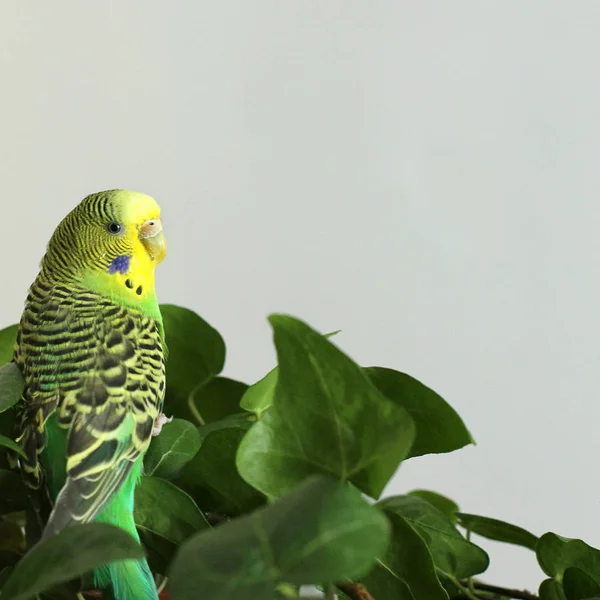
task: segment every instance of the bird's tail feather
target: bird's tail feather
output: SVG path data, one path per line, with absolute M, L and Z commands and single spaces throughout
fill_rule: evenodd
M 114 600 L 158 600 L 158 595 L 154 581 L 146 560 L 128 560 L 115 562 L 102 567 L 94 572 L 95 585 L 99 588 L 111 593 Z
M 94 572 L 95 585 L 105 592 L 104 597 L 112 593 L 112 600 L 158 600 L 158 595 L 153 577 L 146 559 L 119 561 L 107 564 Z M 139 542 L 139 536 L 137 532 L 133 515 L 134 501 L 134 488 L 140 476 L 141 464 L 141 459 L 134 465 L 122 487 L 95 519 L 96 522 L 103 522 L 118 526 L 128 532 Z

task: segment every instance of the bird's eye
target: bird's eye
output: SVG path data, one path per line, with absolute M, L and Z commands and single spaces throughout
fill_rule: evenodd
M 120 234 L 123 230 L 123 226 L 119 223 L 114 221 L 110 222 L 106 225 L 107 232 L 108 231 L 111 235 L 116 235 Z

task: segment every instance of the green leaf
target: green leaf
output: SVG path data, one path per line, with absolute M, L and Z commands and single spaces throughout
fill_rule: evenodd
M 0 570 L 1 570 L 8 566 L 12 567 L 20 560 L 21 556 L 17 552 L 2 550 L 0 550 Z
M 0 435 L 10 439 L 14 436 L 15 432 L 16 411 L 13 408 L 0 413 Z M 10 467 L 7 459 L 7 453 L 0 451 L 0 469 L 6 469 Z
M 562 587 L 560 583 L 552 579 L 546 579 L 540 584 L 539 589 L 539 600 L 566 600 Z
M 458 513 L 457 515 L 459 524 L 466 529 L 483 537 L 493 540 L 520 546 L 535 551 L 538 539 L 535 535 L 520 527 L 496 519 L 465 513 Z
M 167 389 L 165 405 L 171 414 L 177 417 L 195 421 L 193 398 L 194 391 L 205 385 L 223 369 L 225 358 L 225 343 L 217 331 L 193 311 L 173 305 L 160 305 L 166 335 L 167 355 Z
M 10 362 L 12 358 L 17 335 L 18 325 L 12 325 L 8 327 L 0 330 L 0 366 Z
M 154 436 L 144 459 L 144 470 L 147 475 L 152 475 L 166 479 L 175 479 L 180 473 L 183 468 L 195 455 L 200 447 L 201 439 L 196 427 L 191 423 L 182 419 L 174 419 L 173 421 L 164 425 L 160 435 Z
M 144 555 L 143 549 L 132 536 L 120 528 L 102 523 L 92 523 L 83 525 L 75 525 L 64 530 L 55 536 L 42 542 L 31 550 L 14 568 L 2 590 L 2 600 L 28 600 L 58 584 L 68 581 L 108 562 L 124 559 L 141 559 Z
M 198 428 L 202 441 L 199 450 L 191 461 L 186 464 L 177 483 L 191 495 L 203 510 L 234 516 L 248 512 L 265 503 L 265 497 L 243 480 L 236 469 L 235 458 L 239 445 L 250 425 L 246 418 L 231 418 Z
M 536 551 L 538 562 L 544 573 L 558 581 L 562 581 L 565 570 L 570 567 L 576 567 L 582 570 L 596 582 L 600 584 L 600 551 L 588 545 L 580 539 L 572 539 L 559 536 L 550 532 L 540 536 L 537 544 Z
M 569 567 L 564 571 L 563 578 L 563 590 L 567 600 L 585 600 L 600 596 L 600 584 L 588 575 L 582 570 L 576 567 Z
M 4 585 L 8 579 L 12 571 L 12 567 L 7 567 L 0 569 L 0 591 L 4 586 Z
M 267 375 L 257 382 L 249 387 L 245 392 L 240 402 L 240 407 L 255 414 L 258 419 L 260 419 L 265 410 L 269 408 L 273 402 L 276 387 L 278 378 L 278 368 L 274 367 Z
M 274 315 L 270 317 L 279 364 L 279 374 L 274 404 L 249 431 L 240 445 L 237 458 L 238 471 L 246 481 L 269 496 L 280 496 L 312 474 L 321 473 L 343 480 L 349 480 L 367 494 L 377 497 L 408 453 L 415 436 L 414 423 L 407 412 L 380 394 L 358 366 L 329 341 L 302 322 L 289 316 Z
M 8 363 L 0 368 L 0 413 L 7 410 L 19 401 L 24 389 L 24 381 L 20 370 L 15 363 Z
M 135 490 L 135 505 L 134 514 L 136 525 L 142 541 L 148 551 L 150 564 L 153 569 L 164 574 L 179 545 L 194 534 L 210 527 L 206 520 L 192 499 L 183 491 L 168 481 L 155 477 L 143 476 Z
M 413 490 L 407 495 L 416 496 L 430 503 L 443 513 L 454 525 L 457 521 L 457 515 L 459 508 L 457 504 L 452 500 L 436 492 L 425 490 Z
M 0 516 L 0 554 L 18 552 L 22 552 L 26 549 L 25 537 L 22 528 L 18 522 L 8 516 Z M 6 564 L 3 565 L 0 560 L 0 566 L 6 566 Z
M 40 600 L 78 600 L 82 597 L 77 594 L 75 590 L 70 589 L 68 585 L 60 585 L 62 586 L 55 587 L 48 591 L 43 593 L 39 596 Z
M 176 544 L 180 544 L 193 534 L 210 527 L 203 515 L 192 499 L 183 491 L 169 481 L 155 477 L 143 476 L 135 491 L 135 507 L 134 512 L 136 527 L 154 533 Z
M 384 555 L 389 536 L 389 523 L 380 511 L 366 502 L 358 491 L 347 485 L 320 476 L 311 478 L 302 485 L 274 503 L 247 516 L 222 525 L 209 532 L 196 535 L 182 546 L 170 569 L 168 586 L 172 600 L 196 600 L 201 589 L 203 600 L 251 600 L 274 598 L 277 584 L 283 582 L 295 585 L 308 584 L 324 584 L 365 575 L 371 568 L 377 556 Z
M 255 414 L 258 420 L 262 415 L 272 404 L 277 383 L 279 370 L 276 366 L 260 380 L 248 388 L 241 400 L 240 405 L 243 409 Z M 323 335 L 324 338 L 329 339 L 342 331 L 338 330 Z
M 436 453 L 446 453 L 456 450 L 474 442 L 473 438 L 457 413 L 441 396 L 411 376 L 391 369 L 379 367 L 369 367 L 364 370 L 380 392 L 407 411 L 415 422 L 416 430 L 416 437 L 407 458 Z
M 29 503 L 29 493 L 21 478 L 17 473 L 4 469 L 0 469 L 0 489 L 2 492 L 0 495 L 0 514 L 5 514 L 17 512 L 25 509 Z
M 374 570 L 360 580 L 374 597 L 380 600 L 448 600 L 448 595 L 444 589 L 437 575 L 432 557 L 424 541 L 420 536 L 403 517 L 393 513 L 388 513 L 388 518 L 392 525 L 392 537 L 390 546 L 384 558 L 378 561 Z
M 10 449 L 24 457 L 26 457 L 25 453 L 22 447 L 17 443 L 13 440 L 5 436 L 0 434 L 0 445 Z
M 400 515 L 409 523 L 422 538 L 430 551 L 436 568 L 442 573 L 453 580 L 467 578 L 485 571 L 489 564 L 489 558 L 485 551 L 464 538 L 447 517 L 443 513 L 423 499 L 413 496 L 404 495 L 387 498 L 378 503 L 379 507 L 389 513 Z
M 241 413 L 240 402 L 249 385 L 238 381 L 223 377 L 216 377 L 206 385 L 197 389 L 193 394 L 192 398 L 192 402 L 195 408 L 196 420 L 202 424 L 215 422 L 237 413 Z

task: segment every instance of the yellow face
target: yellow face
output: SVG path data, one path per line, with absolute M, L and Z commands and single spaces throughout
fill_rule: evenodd
M 153 262 L 157 265 L 165 258 L 167 250 L 166 241 L 163 232 L 159 206 L 152 197 L 138 192 L 120 190 L 113 193 L 112 200 L 121 216 L 121 223 L 115 222 L 116 226 L 120 226 L 124 228 L 123 234 L 129 238 L 134 254 L 141 251 L 139 244 L 144 248 Z M 117 227 L 115 228 L 115 236 L 122 232 L 117 233 Z M 110 224 L 106 225 L 110 234 Z

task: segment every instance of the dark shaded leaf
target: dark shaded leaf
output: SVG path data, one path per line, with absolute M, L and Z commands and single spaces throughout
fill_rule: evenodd
M 8 579 L 12 571 L 12 567 L 8 567 L 0 568 L 0 588 L 1 590 Z
M 456 515 L 459 510 L 458 505 L 452 500 L 436 492 L 425 490 L 413 490 L 407 495 L 416 496 L 428 502 L 434 506 L 439 510 L 455 525 L 457 521 L 457 517 Z
M 582 570 L 576 567 L 569 567 L 564 571 L 562 584 L 564 593 L 567 600 L 585 600 L 600 596 L 600 583 L 597 582 Z
M 77 592 L 74 585 L 62 584 L 62 585 L 53 587 L 52 589 L 43 593 L 39 596 L 40 600 L 79 600 L 81 597 L 77 595 Z
M 151 564 L 157 571 L 164 574 L 179 545 L 192 535 L 209 527 L 208 523 L 192 499 L 183 491 L 168 481 L 155 477 L 143 476 L 135 490 L 135 507 L 134 511 L 135 521 L 143 544 L 147 547 Z
M 400 515 L 409 523 L 422 538 L 426 544 L 432 556 L 436 568 L 451 579 L 464 579 L 482 572 L 486 570 L 489 564 L 489 558 L 485 551 L 474 544 L 466 540 L 444 514 L 428 502 L 418 497 L 405 495 L 387 498 L 378 503 L 379 507 L 389 513 Z
M 539 596 L 540 600 L 566 600 L 561 584 L 559 582 L 552 579 L 546 579 L 540 584 L 539 589 Z
M 464 513 L 457 513 L 458 523 L 466 529 L 483 537 L 494 540 L 524 547 L 529 549 L 535 551 L 538 538 L 523 528 L 492 518 L 476 515 Z
M 0 367 L 0 413 L 10 408 L 18 402 L 24 390 L 24 381 L 21 372 L 15 363 L 8 363 Z
M 194 393 L 192 399 L 196 414 L 196 420 L 204 424 L 215 422 L 235 414 L 241 412 L 240 402 L 245 392 L 248 388 L 247 384 L 238 381 L 223 377 L 216 377 L 204 386 L 197 389 Z
M 201 445 L 206 437 L 211 433 L 226 428 L 231 428 L 229 427 L 238 428 L 247 431 L 249 428 L 255 421 L 254 417 L 244 412 L 240 412 L 215 422 L 209 423 L 203 426 L 197 428 L 201 441 Z
M 565 571 L 568 567 L 576 567 L 582 570 L 595 581 L 600 584 L 600 551 L 590 546 L 581 540 L 562 537 L 550 532 L 540 536 L 537 544 L 536 551 L 538 562 L 545 574 L 561 582 Z
M 23 552 L 26 546 L 24 533 L 20 524 L 10 515 L 0 516 L 0 551 L 5 551 L 11 553 Z M 7 566 L 6 564 L 1 566 Z
M 165 304 L 160 306 L 163 318 L 168 351 L 167 356 L 167 390 L 165 406 L 170 415 L 196 422 L 192 398 L 195 390 L 205 385 L 222 370 L 225 359 L 225 343 L 217 331 L 193 311 L 177 306 Z
M 0 550 L 0 570 L 1 570 L 7 567 L 11 567 L 15 565 L 20 559 L 21 555 L 15 552 L 11 551 L 4 550 Z
M 313 477 L 284 497 L 250 515 L 230 522 L 210 531 L 195 536 L 184 544 L 177 555 L 170 570 L 168 587 L 173 600 L 196 600 L 201 589 L 203 600 L 253 600 L 274 598 L 277 583 L 284 582 L 296 585 L 332 582 L 361 576 L 370 570 L 377 556 L 384 555 L 389 536 L 389 523 L 383 514 L 375 507 L 368 504 L 354 488 L 324 477 Z
M 26 456 L 24 451 L 22 447 L 17 443 L 13 440 L 5 436 L 0 434 L 0 446 L 2 446 L 10 449 L 24 457 Z
M 236 469 L 235 458 L 240 443 L 247 431 L 250 424 L 246 416 L 232 418 L 210 424 L 199 429 L 202 442 L 199 450 L 192 460 L 183 468 L 178 482 L 196 501 L 202 510 L 234 516 L 248 512 L 266 502 L 264 496 L 243 480 Z
M 409 375 L 391 369 L 380 367 L 369 367 L 364 370 L 381 393 L 406 410 L 412 418 L 416 427 L 416 437 L 407 458 L 421 456 L 426 454 L 451 452 L 475 442 L 460 417 L 444 399 L 431 389 Z
M 16 412 L 13 408 L 0 413 L 0 434 L 11 439 L 12 439 L 15 433 L 14 425 L 16 418 Z M 0 469 L 5 469 L 9 468 L 9 465 L 7 457 L 7 452 L 0 451 Z
M 17 333 L 18 326 L 16 324 L 0 330 L 0 366 L 10 362 L 12 359 Z
M 280 496 L 312 474 L 321 473 L 343 480 L 349 480 L 367 494 L 377 497 L 409 451 L 415 435 L 414 424 L 408 413 L 379 393 L 360 367 L 321 335 L 299 320 L 284 315 L 270 316 L 279 363 L 279 374 L 274 405 L 251 428 L 241 443 L 237 458 L 237 468 L 246 481 L 269 496 Z
M 17 473 L 11 471 L 0 469 L 0 489 L 2 492 L 0 495 L 0 514 L 5 514 L 17 512 L 25 509 L 29 503 L 29 496 L 28 491 L 21 478 Z
M 29 552 L 14 568 L 2 590 L 2 600 L 28 600 L 58 584 L 68 581 L 108 562 L 123 559 L 138 559 L 144 556 L 143 549 L 132 536 L 120 528 L 102 523 L 92 523 L 83 525 L 77 525 L 67 528 L 55 536 L 41 543 Z
M 378 600 L 448 600 L 448 595 L 442 586 L 436 572 L 432 557 L 424 541 L 404 518 L 394 513 L 386 513 L 392 525 L 392 536 L 390 545 L 384 559 L 378 560 L 374 569 L 365 577 L 360 580 L 367 588 L 372 596 Z
M 154 436 L 144 459 L 144 467 L 146 475 L 152 475 L 168 479 L 173 479 L 177 477 L 186 463 L 192 459 L 200 447 L 200 436 L 195 425 L 183 419 L 174 419 L 173 421 L 164 425 L 160 435 Z
M 135 505 L 134 514 L 137 527 L 156 534 L 176 544 L 180 544 L 193 534 L 210 527 L 203 515 L 192 499 L 183 491 L 169 481 L 155 477 L 143 476 L 135 490 Z

